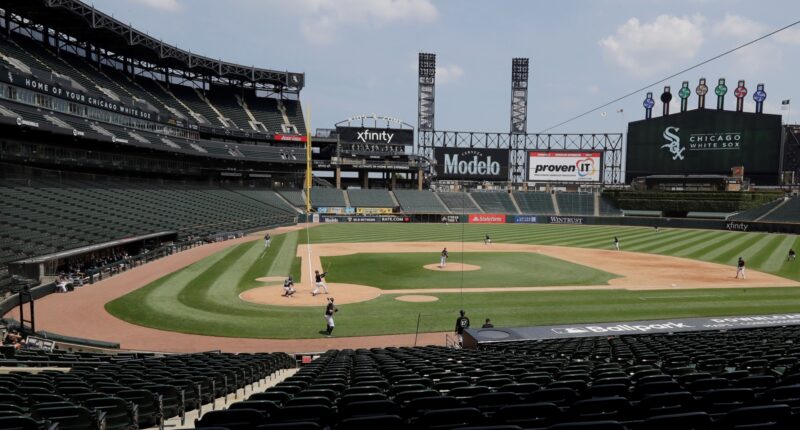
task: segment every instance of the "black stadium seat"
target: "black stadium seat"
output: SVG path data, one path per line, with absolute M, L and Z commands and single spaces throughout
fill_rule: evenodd
M 195 421 L 195 428 L 222 427 L 232 430 L 248 430 L 267 423 L 267 419 L 260 411 L 253 409 L 230 409 L 205 412 L 200 419 Z

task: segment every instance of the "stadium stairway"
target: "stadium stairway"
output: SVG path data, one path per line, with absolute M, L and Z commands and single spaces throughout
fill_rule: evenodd
M 560 206 L 559 208 L 558 200 L 556 197 L 555 193 L 550 192 L 550 196 L 554 210 L 556 215 L 561 215 Z

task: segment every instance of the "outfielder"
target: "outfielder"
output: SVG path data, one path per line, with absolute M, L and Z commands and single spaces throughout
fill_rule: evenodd
M 485 233 L 484 243 L 485 245 L 489 245 L 493 242 L 492 241 L 488 233 L 486 235 Z
M 315 288 L 312 292 L 312 296 L 315 296 L 318 292 L 321 287 L 324 290 L 325 294 L 329 294 L 326 283 L 325 283 L 324 279 L 327 274 L 327 272 L 320 273 L 318 270 L 315 270 Z
M 614 249 L 618 251 L 620 250 L 620 243 L 618 239 L 619 238 L 615 236 L 613 242 Z
M 440 258 L 440 263 L 439 267 L 443 269 L 446 265 L 447 260 L 449 256 L 448 253 L 447 249 L 446 247 L 442 250 Z
M 334 297 L 328 298 L 328 303 L 326 307 L 325 314 L 326 326 L 327 324 L 326 330 L 327 336 L 331 336 L 333 330 L 335 326 L 334 321 L 334 314 L 339 311 L 334 305 Z
M 795 249 L 790 249 L 788 253 L 787 260 L 785 261 L 795 261 L 796 257 L 796 252 L 793 250 Z
M 742 257 L 739 257 L 737 264 L 737 268 L 736 277 L 738 280 L 740 273 L 742 277 L 742 279 L 746 279 L 745 268 L 745 262 Z

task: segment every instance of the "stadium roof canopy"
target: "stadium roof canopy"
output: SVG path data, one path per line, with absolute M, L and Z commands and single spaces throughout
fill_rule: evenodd
M 0 6 L 5 11 L 6 19 L 16 20 L 20 25 L 39 25 L 71 36 L 78 40 L 128 58 L 144 61 L 158 67 L 183 70 L 199 74 L 239 81 L 273 85 L 289 91 L 298 91 L 304 86 L 304 75 L 300 73 L 284 72 L 241 65 L 201 56 L 165 43 L 114 18 L 97 10 L 92 6 L 77 0 L 4 0 Z M 31 22 L 18 22 L 20 18 Z M 8 12 L 19 16 L 12 18 Z

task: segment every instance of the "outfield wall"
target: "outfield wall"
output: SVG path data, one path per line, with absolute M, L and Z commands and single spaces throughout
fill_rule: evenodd
M 537 215 L 531 214 L 514 215 L 500 214 L 487 214 L 464 214 L 452 215 L 430 214 L 363 216 L 337 216 L 313 214 L 309 222 L 322 224 L 337 223 L 441 223 L 445 220 L 449 223 L 490 224 L 553 224 L 576 225 L 600 225 L 673 228 L 706 229 L 751 232 L 758 232 L 800 234 L 800 224 L 715 220 L 684 218 L 624 217 Z M 299 222 L 306 222 L 306 218 L 301 214 Z

